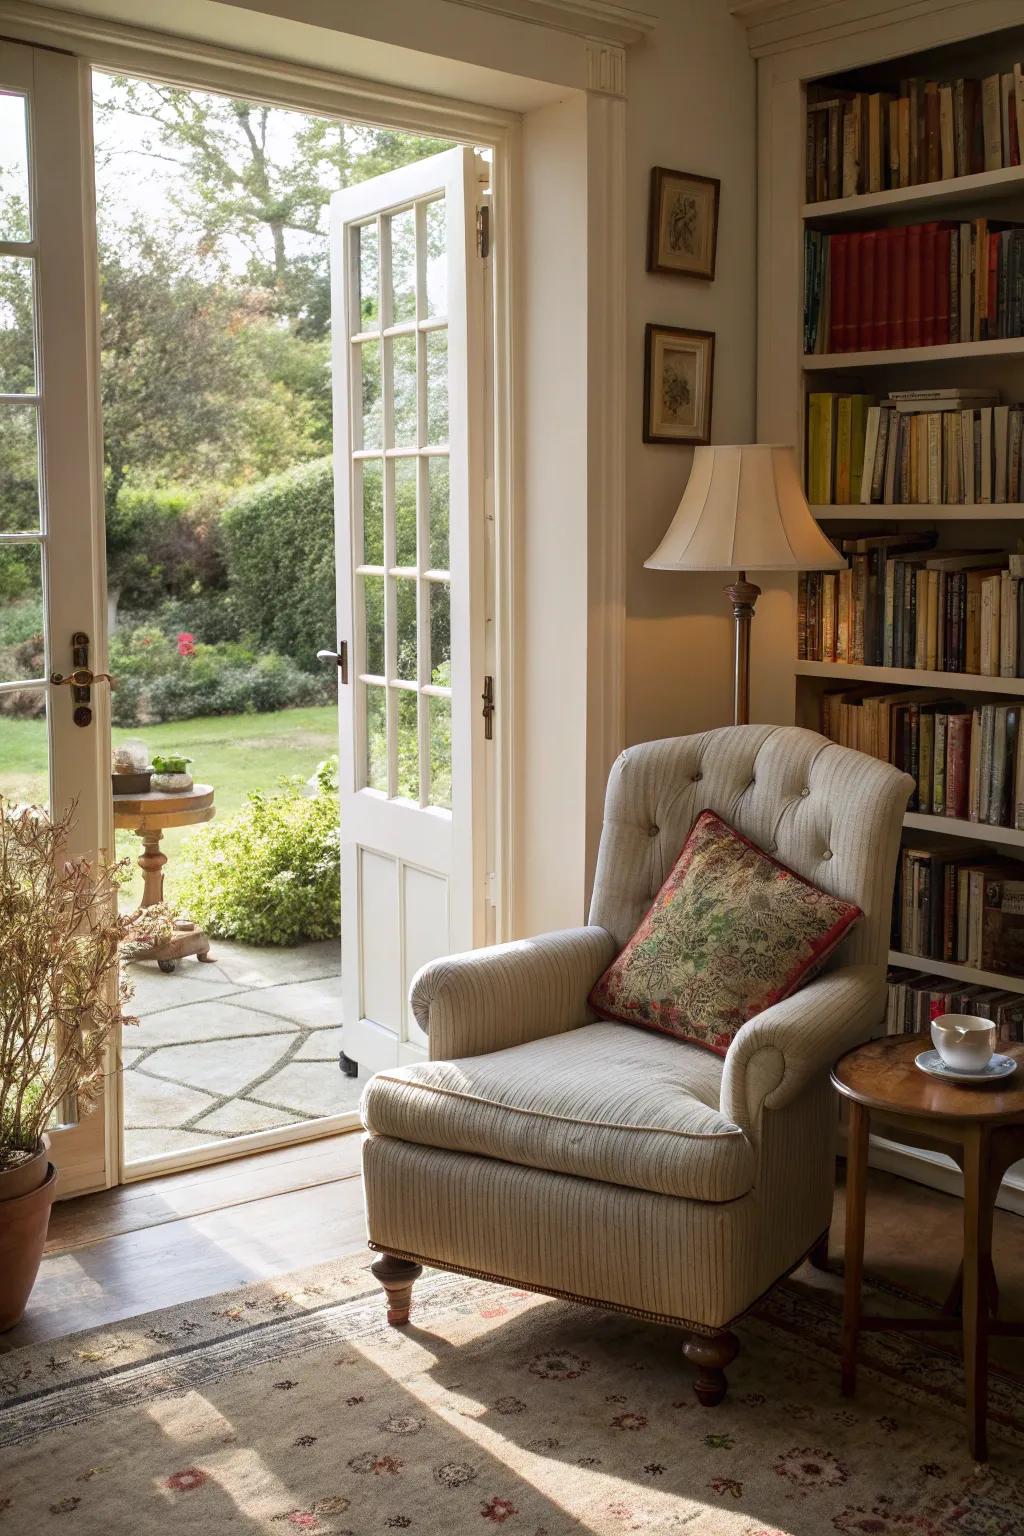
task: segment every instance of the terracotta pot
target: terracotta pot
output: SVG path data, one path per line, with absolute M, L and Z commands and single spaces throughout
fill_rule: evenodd
M 41 1139 L 36 1153 L 25 1161 L 12 1168 L 0 1172 L 0 1203 L 30 1193 L 44 1183 L 47 1177 L 48 1165 L 49 1137 L 44 1135 Z
M 43 1254 L 58 1172 L 47 1160 L 46 1147 L 29 1162 L 0 1176 L 0 1333 L 11 1328 L 22 1318 Z M 14 1175 L 23 1175 L 26 1168 L 34 1168 L 41 1158 L 43 1178 L 26 1192 L 7 1199 L 7 1180 Z

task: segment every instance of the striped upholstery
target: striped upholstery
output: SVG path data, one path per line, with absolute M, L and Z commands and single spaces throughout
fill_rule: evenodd
M 726 1326 L 800 1259 L 828 1223 L 832 1199 L 835 1107 L 826 1072 L 833 1059 L 877 1028 L 884 1014 L 884 973 L 891 894 L 901 823 L 912 781 L 892 768 L 795 727 L 745 726 L 634 747 L 621 755 L 610 777 L 589 926 L 433 962 L 413 980 L 412 1006 L 430 1041 L 431 1062 L 373 1079 L 365 1096 L 364 1174 L 369 1240 L 384 1251 L 710 1330 Z M 675 860 L 695 817 L 707 807 L 817 885 L 859 905 L 865 915 L 816 981 L 742 1026 L 723 1063 L 697 1049 L 617 1025 L 593 1023 L 586 1000 L 593 982 L 632 934 Z
M 436 1061 L 378 1074 L 369 1081 L 362 1103 L 363 1124 L 375 1134 L 649 1191 L 710 1201 L 732 1200 L 750 1190 L 754 1175 L 753 1148 L 745 1133 L 719 1112 L 723 1063 L 713 1053 L 615 1023 L 595 1023 L 510 1049 L 451 1062 Z

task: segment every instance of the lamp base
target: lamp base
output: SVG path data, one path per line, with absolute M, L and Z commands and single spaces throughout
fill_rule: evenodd
M 747 581 L 745 572 L 740 571 L 735 582 L 725 586 L 724 592 L 731 605 L 735 624 L 734 661 L 734 724 L 749 724 L 750 706 L 750 630 L 756 602 L 762 591 L 757 585 Z

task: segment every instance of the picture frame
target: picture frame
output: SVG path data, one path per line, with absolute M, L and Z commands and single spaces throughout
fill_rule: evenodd
M 710 443 L 715 333 L 650 323 L 645 328 L 644 401 L 644 443 L 705 444 Z
M 713 281 L 715 275 L 720 187 L 720 179 L 654 166 L 651 171 L 648 222 L 647 272 Z

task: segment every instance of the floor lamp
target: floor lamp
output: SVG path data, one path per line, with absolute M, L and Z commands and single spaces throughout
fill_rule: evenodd
M 842 570 L 848 563 L 819 529 L 804 497 L 792 449 L 782 445 L 704 445 L 695 449 L 689 480 L 669 529 L 645 565 L 649 569 L 699 571 L 736 571 L 736 579 L 724 588 L 735 622 L 734 687 L 734 724 L 749 723 L 750 628 L 760 588 L 746 578 L 749 571 Z

